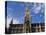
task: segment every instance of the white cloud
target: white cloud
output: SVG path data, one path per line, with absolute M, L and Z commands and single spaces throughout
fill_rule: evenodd
M 40 12 L 41 7 L 39 7 L 41 6 L 37 7 L 34 9 L 34 13 L 37 14 Z
M 36 14 L 38 14 L 40 11 L 40 9 L 42 14 L 44 11 L 43 12 L 44 8 L 43 10 L 44 6 L 44 4 L 40 5 L 42 4 L 40 2 L 38 5 L 35 3 L 34 2 L 34 7 L 32 7 L 32 11 Z M 41 7 L 42 7 L 42 8 L 41 9 Z
M 13 24 L 19 24 L 20 23 L 19 20 L 15 19 L 13 20 Z
M 32 9 L 36 8 L 37 4 L 36 6 L 36 3 L 34 3 L 34 7 L 33 5 Z
M 41 13 L 44 13 L 45 11 L 45 6 L 42 6 Z
M 39 3 L 38 7 L 35 3 L 34 6 L 33 12 L 36 14 L 38 14 L 39 13 L 41 9 L 41 5 Z
M 7 18 L 7 28 L 8 28 L 12 18 L 8 17 Z

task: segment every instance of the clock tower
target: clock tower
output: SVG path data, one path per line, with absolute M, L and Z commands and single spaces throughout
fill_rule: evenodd
M 24 21 L 24 32 L 27 33 L 32 32 L 30 31 L 31 29 L 30 18 L 30 14 L 28 6 L 29 7 L 28 5 L 26 8 L 25 16 L 23 17 L 25 18 Z

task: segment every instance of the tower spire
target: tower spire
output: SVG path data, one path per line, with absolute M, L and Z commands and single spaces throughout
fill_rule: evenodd
M 28 15 L 29 17 L 29 3 L 27 1 L 26 6 L 26 13 L 25 11 L 26 15 L 25 13 L 26 17 Z
M 31 32 L 30 31 L 30 25 L 29 14 L 30 16 L 29 7 L 29 3 L 27 1 L 26 5 L 26 9 L 25 16 L 24 28 L 24 31 L 27 33 Z
M 13 24 L 13 17 L 12 19 L 10 24 Z

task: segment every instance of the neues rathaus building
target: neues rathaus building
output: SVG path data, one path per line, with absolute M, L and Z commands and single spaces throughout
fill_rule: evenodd
M 10 34 L 23 33 L 27 33 L 40 32 L 44 32 L 45 30 L 45 23 L 33 23 L 29 22 L 32 21 L 30 19 L 32 18 L 30 14 L 29 8 L 27 7 L 26 6 L 26 10 L 24 18 L 24 23 L 22 24 L 13 24 L 13 18 L 11 21 L 9 25 L 9 26 L 8 30 L 5 26 L 5 32 L 6 34 Z

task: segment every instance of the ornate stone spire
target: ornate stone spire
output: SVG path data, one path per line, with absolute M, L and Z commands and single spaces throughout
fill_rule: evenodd
M 24 22 L 25 20 L 24 25 L 24 32 L 29 33 L 30 31 L 30 25 L 29 14 L 30 16 L 29 8 L 28 1 L 26 4 L 26 8 L 25 17 Z
M 13 24 L 13 17 L 10 23 L 11 24 Z

